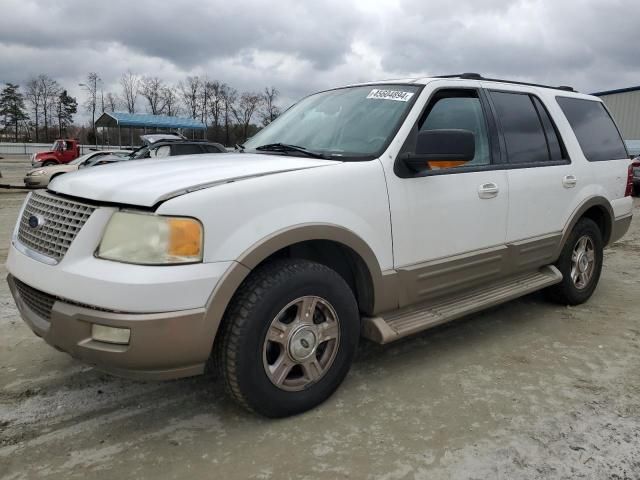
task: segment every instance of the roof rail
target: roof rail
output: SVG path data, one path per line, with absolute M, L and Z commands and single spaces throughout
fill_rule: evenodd
M 487 78 L 478 73 L 467 72 L 462 74 L 440 75 L 432 78 L 455 78 L 475 80 L 482 80 L 494 82 L 505 83 L 509 83 L 518 85 L 533 86 L 538 87 L 555 89 L 567 91 L 576 92 L 574 88 L 570 86 L 552 86 L 540 84 L 517 81 L 507 80 L 503 79 Z

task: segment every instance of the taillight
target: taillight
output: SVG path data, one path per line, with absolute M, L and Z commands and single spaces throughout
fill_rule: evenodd
M 633 162 L 629 164 L 628 170 L 627 185 L 626 184 L 625 197 L 627 197 L 632 196 L 633 190 L 633 184 L 634 168 L 640 168 L 640 162 L 636 161 Z

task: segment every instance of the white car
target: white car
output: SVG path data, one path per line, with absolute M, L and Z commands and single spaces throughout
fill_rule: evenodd
M 43 167 L 34 168 L 27 172 L 23 180 L 26 187 L 38 187 L 42 188 L 47 187 L 50 181 L 57 176 L 67 173 L 74 172 L 83 167 L 92 164 L 97 158 L 115 155 L 121 157 L 131 154 L 131 150 L 97 150 L 84 155 L 68 163 Z
M 218 368 L 231 395 L 246 408 L 274 418 L 304 411 L 324 401 L 339 385 L 349 370 L 360 336 L 385 344 L 542 288 L 556 301 L 574 305 L 587 301 L 597 286 L 603 262 L 603 248 L 626 234 L 632 218 L 632 164 L 615 124 L 600 99 L 568 89 L 486 79 L 474 73 L 446 78 L 425 78 L 355 85 L 308 95 L 239 148 L 238 154 L 208 155 L 106 166 L 54 179 L 46 193 L 32 192 L 24 204 L 7 259 L 8 281 L 23 319 L 43 340 L 78 359 L 115 374 L 147 379 L 166 379 L 201 374 L 210 363 Z

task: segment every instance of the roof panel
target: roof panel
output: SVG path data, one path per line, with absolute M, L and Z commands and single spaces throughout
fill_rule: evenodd
M 162 115 L 142 114 L 134 114 L 123 112 L 104 112 L 96 121 L 96 126 L 101 127 L 109 127 L 118 126 L 125 127 L 148 128 L 185 129 L 194 129 L 203 130 L 206 128 L 203 122 L 195 119 Z

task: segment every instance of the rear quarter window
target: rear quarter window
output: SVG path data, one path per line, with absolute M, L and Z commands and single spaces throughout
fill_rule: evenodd
M 628 158 L 628 154 L 619 132 L 607 110 L 601 102 L 577 98 L 565 97 L 555 97 L 570 124 L 577 138 L 584 155 L 590 161 L 601 161 Z

